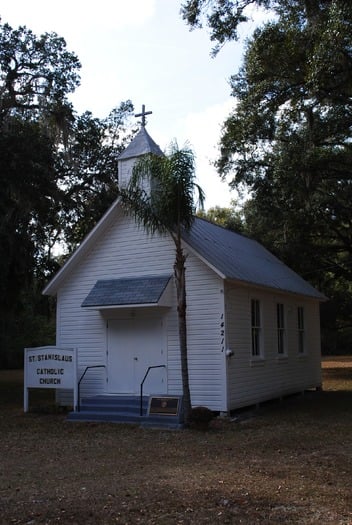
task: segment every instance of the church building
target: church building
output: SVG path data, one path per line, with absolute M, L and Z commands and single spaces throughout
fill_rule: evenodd
M 290 394 L 321 387 L 320 327 L 319 306 L 324 296 L 254 240 L 196 217 L 190 231 L 183 234 L 183 247 L 187 256 L 186 267 L 188 361 L 192 406 L 205 406 L 215 412 L 228 413 L 233 410 Z M 182 396 L 182 388 L 176 293 L 173 272 L 175 253 L 174 243 L 168 235 L 149 234 L 130 216 L 125 214 L 118 198 L 45 288 L 45 294 L 57 297 L 57 347 L 77 347 L 78 371 L 81 398 L 116 398 L 120 396 L 139 397 L 143 380 L 143 394 L 147 396 Z M 124 186 L 128 183 L 135 162 L 147 153 L 164 154 L 146 131 L 144 106 L 141 129 L 118 159 L 119 185 Z M 61 403 L 72 404 L 71 392 L 62 390 L 59 394 Z M 87 419 L 96 419 L 92 410 Z

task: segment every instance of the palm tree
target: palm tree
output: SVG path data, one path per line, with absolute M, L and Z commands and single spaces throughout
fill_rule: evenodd
M 175 253 L 174 272 L 177 295 L 177 304 L 182 380 L 185 424 L 188 424 L 191 412 L 191 399 L 189 381 L 187 349 L 186 300 L 185 262 L 186 258 L 182 245 L 182 231 L 190 229 L 194 220 L 197 203 L 203 208 L 204 200 L 204 192 L 195 181 L 195 159 L 191 148 L 187 145 L 179 149 L 177 143 L 173 141 L 167 156 L 149 154 L 141 158 L 134 166 L 130 182 L 126 189 L 120 189 L 120 195 L 121 201 L 127 212 L 134 216 L 138 224 L 142 225 L 149 233 L 169 234 L 174 242 L 175 246 Z

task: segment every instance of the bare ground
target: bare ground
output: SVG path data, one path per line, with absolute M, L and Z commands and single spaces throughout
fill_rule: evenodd
M 22 375 L 18 372 L 0 372 L 0 524 L 107 524 L 254 524 L 352 525 L 352 357 L 327 359 L 323 361 L 324 390 L 264 405 L 260 409 L 241 414 L 237 419 L 216 419 L 209 431 L 162 431 L 115 424 L 91 424 L 66 422 L 65 415 L 43 410 L 43 399 L 31 399 L 32 404 L 41 403 L 41 411 L 24 415 L 22 409 Z

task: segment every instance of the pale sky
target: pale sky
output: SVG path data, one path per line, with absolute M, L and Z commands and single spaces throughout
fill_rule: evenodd
M 81 85 L 71 98 L 77 112 L 91 111 L 95 117 L 102 118 L 123 101 L 131 98 L 137 113 L 143 104 L 154 113 L 147 117 L 147 131 L 164 151 L 175 138 L 181 147 L 188 140 L 196 156 L 197 178 L 206 195 L 206 209 L 216 205 L 227 206 L 236 195 L 230 192 L 227 183 L 222 182 L 210 162 L 216 158 L 221 125 L 236 101 L 230 95 L 229 77 L 237 71 L 242 59 L 243 42 L 226 44 L 216 58 L 211 58 L 210 53 L 212 46 L 206 29 L 190 31 L 179 15 L 181 0 L 101 0 L 97 3 L 90 0 L 61 0 L 55 3 L 44 0 L 1 0 L 0 12 L 2 23 L 8 23 L 14 28 L 24 24 L 36 34 L 53 31 L 66 40 L 68 50 L 75 52 L 81 63 Z M 251 31 L 256 25 L 251 21 L 247 26 Z

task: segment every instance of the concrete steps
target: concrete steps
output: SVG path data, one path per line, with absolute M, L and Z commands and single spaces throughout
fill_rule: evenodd
M 67 420 L 78 422 L 106 422 L 130 424 L 134 424 L 151 428 L 161 428 L 178 429 L 183 428 L 183 421 L 182 414 L 176 415 L 152 414 L 148 414 L 149 397 L 144 396 L 142 400 L 142 417 L 140 414 L 140 397 L 133 396 L 100 395 L 85 398 L 81 400 L 79 411 L 69 413 Z

